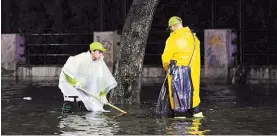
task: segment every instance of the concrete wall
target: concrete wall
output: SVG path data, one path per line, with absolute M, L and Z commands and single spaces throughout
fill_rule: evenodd
M 21 66 L 17 67 L 17 76 L 20 77 L 59 77 L 61 70 L 62 67 L 54 66 Z
M 26 67 L 21 66 L 16 69 L 18 70 L 17 71 L 18 79 L 32 80 L 36 81 L 39 80 L 58 80 L 59 75 L 61 70 L 61 67 L 55 66 L 40 67 L 24 66 Z M 277 67 L 252 67 L 250 73 L 250 83 L 255 84 L 261 83 L 262 84 L 266 83 L 267 84 L 277 84 Z M 143 84 L 145 85 L 149 85 L 162 84 L 165 78 L 166 74 L 164 70 L 160 67 L 144 67 L 143 70 Z M 225 81 L 214 79 L 209 79 L 204 77 L 205 68 L 201 68 L 201 83 L 226 83 Z M 230 68 L 229 71 L 228 82 L 230 82 L 232 77 L 234 74 L 235 68 Z
M 58 66 L 18 66 L 17 69 L 17 77 L 11 77 L 9 78 L 14 78 L 26 80 L 42 81 L 43 80 L 58 80 L 61 70 L 62 67 Z M 147 84 L 152 85 L 157 84 L 161 84 L 165 77 L 165 73 L 163 69 L 162 68 L 152 67 L 144 67 L 143 70 L 143 84 Z
M 143 70 L 143 77 L 142 81 L 143 79 L 143 84 L 152 85 L 159 84 L 163 83 L 166 75 L 166 73 L 164 69 L 159 67 L 144 67 Z
M 25 63 L 25 59 L 23 55 L 24 53 L 24 37 L 23 37 L 18 34 L 1 34 L 1 76 L 15 76 L 16 64 L 21 64 Z
M 17 73 L 18 79 L 31 80 L 54 80 L 58 80 L 61 69 L 61 67 L 59 66 L 47 66 L 43 67 L 27 66 L 20 66 L 18 67 L 17 68 Z M 144 67 L 143 70 L 143 84 L 149 84 L 153 85 L 156 84 L 160 84 L 163 79 L 164 81 L 165 75 L 165 73 L 163 69 L 162 68 L 152 67 Z M 14 78 L 16 77 L 12 77 L 10 78 Z
M 232 31 L 228 29 L 207 29 L 205 30 L 204 45 L 205 55 L 204 64 L 205 66 L 203 75 L 205 78 L 213 80 L 213 79 L 222 80 L 226 82 L 227 82 L 228 78 L 228 67 L 232 64 L 234 63 L 232 57 L 232 53 L 236 52 L 235 51 L 234 48 L 235 48 L 231 41 L 232 41 Z
M 250 75 L 249 79 L 250 77 L 250 83 L 255 84 L 277 84 L 277 66 L 273 67 L 271 66 L 267 66 L 269 67 L 251 67 Z M 235 68 L 233 68 L 229 70 L 230 76 L 233 76 L 235 72 Z

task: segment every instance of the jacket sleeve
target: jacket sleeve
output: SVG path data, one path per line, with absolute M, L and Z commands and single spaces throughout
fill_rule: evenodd
M 67 82 L 73 86 L 75 86 L 78 82 L 78 80 L 70 76 L 64 72 L 63 73 Z
M 72 80 L 66 80 L 69 81 L 75 81 L 71 83 L 74 84 L 78 82 L 77 80 L 78 70 L 78 62 L 75 57 L 69 57 L 69 58 L 62 69 L 63 72 L 65 77 L 67 78 L 65 79 L 68 79 L 69 76 L 71 79 Z
M 173 51 L 174 41 L 170 38 L 168 38 L 166 42 L 165 48 L 163 53 L 162 56 L 162 61 L 163 67 L 166 71 L 168 70 L 170 61 L 173 57 Z

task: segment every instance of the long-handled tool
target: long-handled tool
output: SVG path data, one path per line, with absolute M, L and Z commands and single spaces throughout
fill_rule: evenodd
M 115 106 L 109 103 L 104 103 L 107 105 L 108 105 L 113 108 L 125 114 L 126 114 L 128 113 Z M 100 102 L 100 98 L 92 94 L 86 90 L 82 88 L 80 88 L 82 91 L 91 96 L 99 100 Z
M 86 90 L 84 88 L 80 87 L 81 90 L 87 94 L 99 100 L 100 102 L 100 98 L 99 97 L 94 95 Z M 123 114 L 127 114 L 128 113 L 115 106 L 109 103 L 104 103 L 107 105 L 108 105 L 113 108 L 123 113 Z M 74 81 L 74 79 L 66 74 L 65 72 L 64 74 L 66 78 L 66 80 L 70 85 L 74 86 L 70 83 L 70 81 Z

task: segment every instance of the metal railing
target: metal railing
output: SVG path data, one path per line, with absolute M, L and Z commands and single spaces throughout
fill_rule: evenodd
M 25 34 L 26 39 L 25 50 L 25 56 L 27 61 L 27 65 L 60 65 L 64 63 L 70 55 L 74 55 L 87 50 L 89 45 L 93 40 L 93 33 L 81 33 L 83 34 L 70 33 L 66 34 L 64 33 L 62 34 Z M 237 42 L 238 50 L 237 58 L 239 63 L 246 63 L 253 66 L 268 65 L 277 65 L 277 61 L 274 60 L 277 56 L 277 41 L 276 44 L 273 40 L 253 41 L 246 40 L 248 35 L 246 34 L 249 33 L 251 37 L 254 32 L 259 33 L 263 33 L 267 31 L 255 30 L 247 31 L 246 29 L 238 31 L 238 38 Z M 144 65 L 161 66 L 161 56 L 165 45 L 165 41 L 168 35 L 168 32 L 162 31 L 156 31 L 156 33 L 160 33 L 160 35 L 156 35 L 156 37 L 151 36 L 151 32 L 150 32 L 147 44 L 145 57 L 144 60 Z M 202 38 L 200 47 L 201 48 L 201 65 L 204 66 L 204 39 Z M 202 32 L 197 34 L 203 37 L 204 33 Z M 56 43 L 52 43 L 56 41 Z
M 70 55 L 74 55 L 87 50 L 88 49 L 88 45 L 93 41 L 93 33 L 65 33 L 51 34 L 47 33 L 49 34 L 23 34 L 26 40 L 25 45 L 25 50 L 26 64 L 29 65 L 53 65 L 61 64 L 65 63 L 65 62 Z
M 277 42 L 276 35 L 274 38 L 274 33 L 277 33 L 277 30 L 240 30 L 239 33 L 239 54 L 238 54 L 240 59 L 239 61 L 240 63 L 244 63 L 253 66 L 275 66 L 277 65 L 277 61 L 274 60 L 277 56 Z

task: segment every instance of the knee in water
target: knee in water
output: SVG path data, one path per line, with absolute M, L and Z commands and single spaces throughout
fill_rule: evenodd
M 74 102 L 69 101 L 65 101 L 63 105 L 62 110 L 63 113 L 67 113 L 80 112 L 87 111 L 87 110 L 82 101 Z
M 66 101 L 65 101 L 62 108 L 62 112 L 65 113 L 69 113 L 73 112 L 74 104 L 74 102 Z

